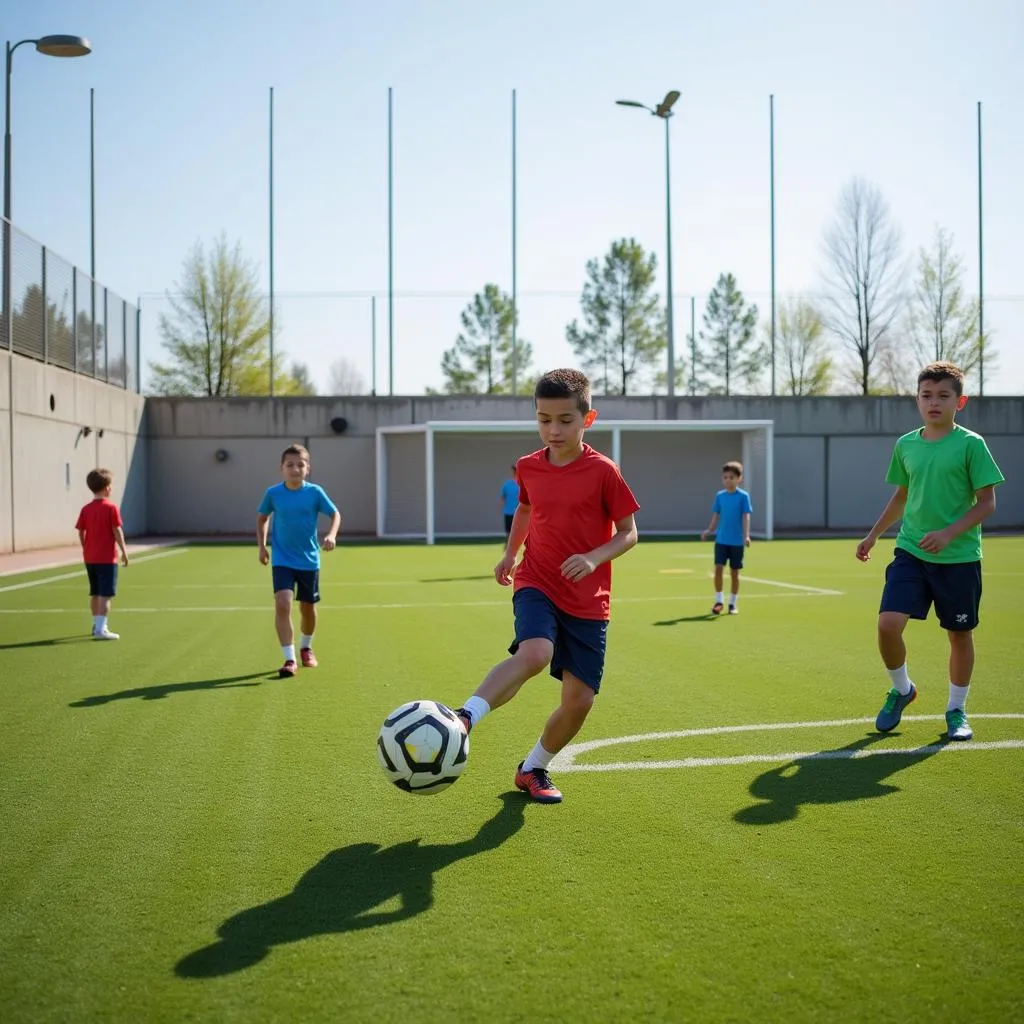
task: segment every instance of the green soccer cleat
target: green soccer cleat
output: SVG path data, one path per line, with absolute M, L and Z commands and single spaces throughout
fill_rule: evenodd
M 973 731 L 970 726 L 965 712 L 962 708 L 946 711 L 945 716 L 947 727 L 947 735 L 950 740 L 957 741 L 966 741 L 972 739 Z
M 912 683 L 910 693 L 903 695 L 894 687 L 889 690 L 884 705 L 877 715 L 875 724 L 878 731 L 883 732 L 889 732 L 900 723 L 903 711 L 917 696 L 917 689 Z

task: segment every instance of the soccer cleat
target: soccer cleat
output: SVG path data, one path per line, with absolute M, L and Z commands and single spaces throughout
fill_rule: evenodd
M 300 655 L 301 663 L 304 668 L 315 668 L 319 665 L 316 656 L 311 648 L 301 648 Z
M 967 719 L 966 712 L 961 708 L 946 711 L 945 718 L 947 725 L 947 735 L 950 740 L 959 741 L 966 741 L 972 739 L 973 733 Z
M 900 722 L 903 711 L 917 696 L 917 689 L 912 683 L 910 693 L 903 695 L 894 687 L 889 690 L 884 705 L 877 715 L 875 724 L 878 731 L 883 732 L 888 732 L 895 728 Z
M 720 615 L 724 608 L 724 604 L 721 602 L 716 602 L 713 606 L 711 610 L 712 614 L 716 615 Z
M 279 678 L 287 678 L 294 677 L 296 674 L 297 668 L 295 660 L 288 659 L 284 663 L 278 671 Z
M 557 803 L 562 801 L 562 794 L 554 785 L 547 771 L 540 768 L 524 771 L 523 766 L 525 762 L 521 762 L 515 774 L 514 784 L 519 789 L 527 793 L 533 801 L 543 803 Z
M 738 615 L 738 608 L 735 604 L 730 604 L 728 608 L 728 615 Z
M 461 708 L 456 709 L 455 713 L 467 736 L 471 730 L 473 725 L 472 720 L 469 714 L 465 709 L 460 707 Z
M 95 640 L 107 641 L 120 640 L 120 634 L 113 632 L 106 628 L 99 630 L 94 630 L 91 637 Z

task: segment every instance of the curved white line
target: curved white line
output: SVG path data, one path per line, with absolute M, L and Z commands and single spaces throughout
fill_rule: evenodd
M 889 754 L 911 756 L 950 751 L 1010 749 L 1024 748 L 1024 740 L 1010 740 L 958 743 L 942 743 L 913 747 L 791 752 L 713 757 L 696 757 L 659 761 L 612 762 L 595 764 L 577 764 L 576 757 L 589 751 L 609 746 L 642 743 L 658 740 L 748 732 L 777 731 L 806 728 L 822 728 L 874 723 L 874 718 L 851 718 L 805 722 L 766 723 L 723 726 L 597 739 L 567 746 L 552 760 L 551 771 L 602 772 L 624 770 L 706 767 L 758 763 L 775 763 L 796 760 L 831 760 L 852 759 Z M 971 719 L 1023 720 L 1024 713 L 982 713 L 971 715 Z M 944 721 L 943 716 L 935 715 L 904 716 L 903 722 Z

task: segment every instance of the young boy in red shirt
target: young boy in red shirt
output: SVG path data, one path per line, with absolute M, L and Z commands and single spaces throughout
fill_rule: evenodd
M 493 571 L 498 584 L 514 586 L 515 640 L 508 650 L 512 656 L 493 668 L 458 714 L 467 732 L 492 710 L 511 700 L 525 682 L 550 665 L 550 674 L 561 682 L 561 701 L 548 720 L 538 742 L 516 771 L 514 785 L 539 803 L 559 803 L 563 798 L 546 771 L 552 759 L 580 731 L 601 685 L 610 607 L 611 561 L 632 548 L 638 540 L 634 514 L 640 507 L 614 462 L 583 442 L 584 431 L 594 423 L 589 381 L 580 371 L 559 368 L 542 376 L 535 389 L 535 411 L 543 448 L 519 459 L 515 467 L 520 496 L 504 555 Z M 517 566 L 515 556 L 525 541 L 525 554 Z
M 95 469 L 87 475 L 86 483 L 93 495 L 93 500 L 81 509 L 76 524 L 90 587 L 90 600 L 93 623 L 92 637 L 96 640 L 118 640 L 120 635 L 109 630 L 107 623 L 111 602 L 116 593 L 118 566 L 117 550 L 120 549 L 121 565 L 127 566 L 129 561 L 126 549 L 121 517 L 118 506 L 110 500 L 112 489 L 112 473 L 106 469 Z

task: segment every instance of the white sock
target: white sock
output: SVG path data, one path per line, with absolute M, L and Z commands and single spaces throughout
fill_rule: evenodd
M 969 690 L 970 684 L 962 686 L 950 682 L 949 687 L 949 697 L 946 711 L 957 710 L 964 710 Z
M 738 594 L 733 593 L 730 595 L 730 599 L 729 603 L 731 607 L 736 607 L 738 603 Z
M 463 708 L 470 717 L 472 725 L 475 726 L 491 709 L 490 705 L 482 698 L 477 696 L 472 696 L 464 703 Z
M 100 615 L 93 615 L 93 624 L 94 632 L 101 632 L 106 624 L 106 616 Z
M 719 603 L 723 603 L 723 591 L 717 591 L 715 597 L 715 602 L 721 604 Z
M 905 662 L 902 666 L 896 669 L 886 669 L 889 675 L 893 686 L 897 689 L 901 696 L 905 696 L 911 692 L 912 684 L 907 672 L 907 666 Z
M 300 641 L 300 649 L 312 649 L 313 634 L 306 634 L 302 633 Z
M 524 762 L 523 769 L 524 772 L 539 768 L 542 769 L 547 769 L 555 755 L 544 748 L 539 739 L 535 746 Z
M 285 661 L 295 661 L 296 659 L 294 643 L 290 645 L 282 645 L 282 650 Z

